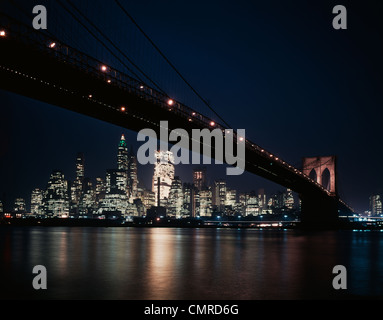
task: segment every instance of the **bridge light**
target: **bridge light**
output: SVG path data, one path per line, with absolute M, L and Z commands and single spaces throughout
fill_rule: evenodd
M 194 112 L 192 112 L 192 115 L 195 116 L 197 114 Z
M 171 99 L 170 98 L 167 102 L 168 105 L 170 106 L 174 104 L 174 101 Z
M 190 118 L 187 119 L 189 120 L 187 121 L 192 122 L 192 119 Z
M 108 70 L 107 66 L 103 65 L 100 67 L 101 71 L 106 72 Z
M 120 109 L 121 112 L 125 112 L 126 110 L 127 109 L 123 106 L 121 106 Z
M 239 141 L 242 141 L 240 142 L 244 141 L 244 137 L 239 137 Z
M 210 126 L 215 126 L 215 122 L 214 121 L 210 121 Z
M 111 83 L 111 79 L 109 79 L 108 78 L 107 83 Z
M 56 45 L 56 43 L 54 42 L 52 42 L 48 45 L 50 46 L 48 47 L 53 49 Z
M 6 31 L 4 30 L 0 30 L 0 37 L 6 37 Z
M 139 88 L 142 90 L 144 89 L 144 86 L 142 85 L 141 84 Z

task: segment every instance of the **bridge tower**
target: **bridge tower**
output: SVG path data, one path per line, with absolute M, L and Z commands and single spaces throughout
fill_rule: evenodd
M 327 156 L 321 157 L 307 157 L 303 158 L 303 165 L 302 172 L 324 187 L 329 190 L 331 194 L 335 196 L 337 195 L 336 176 L 336 156 Z
M 301 202 L 301 218 L 302 226 L 309 228 L 330 228 L 337 227 L 338 223 L 338 195 L 336 179 L 336 156 L 326 156 L 324 157 L 307 157 L 303 158 L 302 172 L 310 177 L 330 192 L 330 196 L 323 192 L 316 192 L 315 194 L 309 191 L 305 192 L 300 195 Z

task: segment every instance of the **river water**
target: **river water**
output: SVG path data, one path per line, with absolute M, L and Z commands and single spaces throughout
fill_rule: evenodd
M 2 299 L 159 299 L 163 300 L 186 299 L 242 299 L 302 299 L 369 298 L 383 297 L 383 231 L 332 231 L 306 233 L 292 230 L 213 229 L 203 228 L 128 228 L 64 227 L 0 227 L 0 254 L 1 287 L 0 294 Z M 35 276 L 32 272 L 34 265 L 43 265 L 47 272 L 47 290 L 35 290 L 31 284 Z M 346 289 L 334 290 L 332 283 L 334 278 L 333 269 L 335 265 L 344 265 L 347 271 Z

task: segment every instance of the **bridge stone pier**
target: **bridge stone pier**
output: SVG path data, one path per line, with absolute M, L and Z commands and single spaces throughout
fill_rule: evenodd
M 321 157 L 307 157 L 303 158 L 303 163 L 302 172 L 330 192 L 329 194 L 314 192 L 303 192 L 300 194 L 301 204 L 301 220 L 302 226 L 309 228 L 334 228 L 338 226 L 339 206 L 339 198 L 336 186 L 336 156 L 327 156 Z

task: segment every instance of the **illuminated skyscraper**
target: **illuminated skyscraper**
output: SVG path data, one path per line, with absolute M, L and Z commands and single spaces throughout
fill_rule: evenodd
M 97 177 L 96 180 L 95 197 L 96 195 L 96 204 L 99 205 L 101 201 L 105 196 L 106 186 L 105 187 L 105 182 L 101 177 Z
M 85 169 L 84 163 L 85 163 L 84 157 L 83 153 L 78 153 L 76 159 L 76 177 L 71 186 L 71 194 L 70 198 L 71 202 L 71 212 L 76 213 L 78 213 L 78 206 L 82 196 L 83 192 L 83 185 Z
M 137 160 L 132 148 L 131 146 L 129 157 L 128 172 L 128 191 L 130 199 L 130 200 L 134 200 L 137 196 L 138 184 L 137 164 Z
M 14 204 L 14 210 L 12 210 L 16 213 L 25 213 L 26 211 L 26 207 L 25 200 L 22 198 L 16 198 Z
M 206 167 L 199 167 L 193 169 L 193 183 L 195 187 L 199 190 L 206 188 Z
M 43 203 L 44 208 L 43 213 L 48 217 L 69 217 L 69 204 L 68 187 L 68 183 L 65 179 L 64 174 L 60 171 L 53 171 L 49 179 Z
M 174 157 L 171 151 L 156 151 L 155 154 L 156 164 L 155 162 L 152 184 L 152 190 L 156 196 L 156 200 L 155 205 L 166 206 L 167 200 L 168 199 L 171 186 L 174 176 L 175 169 L 174 168 Z M 160 193 L 159 195 L 161 204 L 158 204 L 158 182 L 159 180 Z
M 226 181 L 222 180 L 219 180 L 214 182 L 214 184 L 212 192 L 212 203 L 220 212 L 224 212 L 225 208 L 226 196 Z
M 288 210 L 292 210 L 294 206 L 294 199 L 293 194 L 291 189 L 287 189 L 287 190 L 285 194 L 284 201 L 284 205 Z
M 210 188 L 205 188 L 205 189 L 198 191 L 198 196 L 196 200 L 196 210 L 197 214 L 201 217 L 206 216 L 210 216 L 212 212 L 212 192 Z
M 117 159 L 117 168 L 120 170 L 128 171 L 129 159 L 128 150 L 124 134 L 122 134 L 120 141 L 119 140 Z
M 83 182 L 83 193 L 80 201 L 78 206 L 79 208 L 78 212 L 80 216 L 85 217 L 92 217 L 93 212 L 96 210 L 96 193 L 94 189 L 93 190 L 93 185 L 89 178 L 85 178 Z
M 34 215 L 38 216 L 42 215 L 43 211 L 43 207 L 44 191 L 38 188 L 36 188 L 32 191 L 31 198 L 31 213 Z
M 195 200 L 195 195 L 196 191 L 194 185 L 195 184 L 185 183 L 183 185 L 183 201 L 182 216 L 190 217 L 194 217 L 196 216 L 195 205 L 196 205 Z
M 180 179 L 177 176 L 173 179 L 169 193 L 169 196 L 167 206 L 167 215 L 179 218 L 181 217 L 181 213 L 183 205 L 183 192 L 182 183 Z
M 101 214 L 106 212 L 108 213 L 114 213 L 118 215 L 123 215 L 126 213 L 127 205 L 127 192 L 126 194 L 127 186 L 127 171 L 115 169 L 111 169 L 106 171 L 106 179 L 105 190 L 106 192 L 104 197 L 101 201 L 101 205 L 98 212 Z
M 379 195 L 373 195 L 371 196 L 370 197 L 370 209 L 372 216 L 380 216 L 382 213 L 382 203 L 381 196 Z

